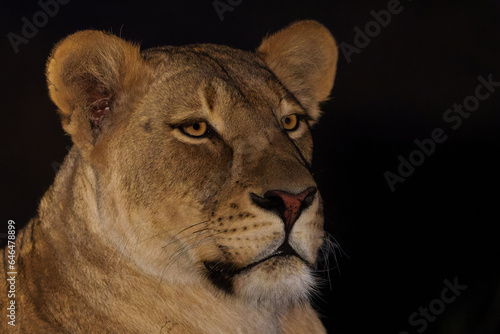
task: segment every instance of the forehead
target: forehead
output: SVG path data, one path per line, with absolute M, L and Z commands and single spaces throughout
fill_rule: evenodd
M 148 99 L 155 101 L 155 105 L 160 107 L 168 122 L 172 124 L 179 123 L 191 119 L 206 119 L 220 124 L 228 122 L 234 123 L 243 119 L 251 120 L 257 126 L 272 122 L 277 116 L 293 113 L 303 113 L 302 109 L 295 99 L 267 67 L 261 59 L 254 53 L 233 49 L 228 47 L 207 44 L 181 47 L 167 47 L 148 50 L 144 53 L 144 57 L 155 67 L 156 77 L 149 94 Z

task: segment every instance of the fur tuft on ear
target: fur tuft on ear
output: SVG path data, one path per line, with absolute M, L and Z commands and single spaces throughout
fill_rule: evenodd
M 313 120 L 317 121 L 320 115 L 319 103 L 327 99 L 333 86 L 335 76 L 338 53 L 336 42 L 328 30 L 321 24 L 315 21 L 299 21 L 265 38 L 257 51 L 274 73 L 306 109 Z
M 100 31 L 88 30 L 78 32 L 64 39 L 55 46 L 47 63 L 46 74 L 50 97 L 58 107 L 64 130 L 71 135 L 74 143 L 80 146 L 92 146 L 101 132 L 110 127 L 117 108 L 125 106 L 133 100 L 133 95 L 138 93 L 139 82 L 143 81 L 145 76 L 145 67 L 142 60 L 139 47 L 120 38 Z

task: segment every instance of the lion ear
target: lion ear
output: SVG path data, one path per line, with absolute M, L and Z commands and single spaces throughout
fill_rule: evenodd
M 46 74 L 50 97 L 58 107 L 64 130 L 71 135 L 74 143 L 80 146 L 93 146 L 102 133 L 108 130 L 117 122 L 118 114 L 122 114 L 133 105 L 134 99 L 138 94 L 145 75 L 145 66 L 141 57 L 139 47 L 120 38 L 100 31 L 86 30 L 70 35 L 55 46 L 47 63 Z
M 315 122 L 320 115 L 319 103 L 327 99 L 333 86 L 335 76 L 338 53 L 336 42 L 326 27 L 315 21 L 299 21 L 265 38 L 257 51 L 269 67 L 278 78 L 299 101 L 306 109 Z

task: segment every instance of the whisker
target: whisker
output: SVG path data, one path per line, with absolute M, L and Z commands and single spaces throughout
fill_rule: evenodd
M 118 265 L 120 262 L 128 242 L 129 242 L 132 236 L 136 231 L 139 227 L 139 225 L 138 224 L 133 230 L 128 232 L 123 238 L 121 242 L 117 247 L 115 251 L 115 255 L 118 251 L 119 253 L 119 255 L 115 265 Z M 121 249 L 119 252 L 118 249 L 121 248 Z
M 325 231 L 325 234 L 323 238 L 323 244 L 320 248 L 320 258 L 318 261 L 318 265 L 320 265 L 321 269 L 317 268 L 315 269 L 315 273 L 324 275 L 326 272 L 326 277 L 325 284 L 327 281 L 331 291 L 332 289 L 332 281 L 330 275 L 331 270 L 336 269 L 339 275 L 341 274 L 338 255 L 343 256 L 349 258 L 336 239 L 329 233 Z M 335 265 L 330 265 L 330 256 L 333 256 L 334 261 Z
M 211 231 L 207 228 L 206 228 L 199 230 L 191 233 L 191 234 L 185 236 L 181 236 L 177 235 L 171 238 L 171 240 L 165 245 L 161 247 L 164 248 L 165 248 L 171 245 L 172 243 L 177 242 L 187 243 L 192 240 L 198 237 L 202 236 Z M 191 237 L 189 239 L 185 240 L 182 239 L 187 237 Z M 194 236 L 191 235 L 195 234 L 194 235 Z
M 192 245 L 186 244 L 180 244 L 176 250 L 172 254 L 168 260 L 166 261 L 166 265 L 160 274 L 160 279 L 158 285 L 158 290 L 164 276 L 164 275 L 173 264 L 177 261 L 185 254 L 189 251 L 195 250 L 195 246 L 199 249 L 211 243 L 213 238 L 212 236 L 209 236 Z
M 177 237 L 172 239 L 167 245 L 163 246 L 164 248 L 176 241 L 180 243 L 174 251 L 173 251 L 171 256 L 166 262 L 166 267 L 161 271 L 160 277 L 163 277 L 166 270 L 185 254 L 187 252 L 191 250 L 195 250 L 195 252 L 214 241 L 216 236 L 225 232 L 216 230 L 223 224 L 221 223 L 212 229 L 205 227 L 197 231 L 192 232 L 193 236 L 188 239 L 182 240 L 184 236 L 179 238 L 178 234 Z M 191 241 L 201 237 L 203 239 L 195 243 L 191 243 Z
M 159 236 L 176 230 L 180 228 L 186 227 L 176 234 L 174 237 L 196 226 L 207 223 L 211 220 L 206 220 L 195 224 L 189 225 L 190 226 L 184 227 L 188 224 L 182 226 L 166 230 L 158 233 L 152 236 L 142 240 L 138 241 L 136 244 L 141 243 L 143 242 Z

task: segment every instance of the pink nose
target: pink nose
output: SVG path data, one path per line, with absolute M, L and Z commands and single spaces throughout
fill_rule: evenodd
M 252 193 L 250 194 L 253 201 L 256 205 L 264 209 L 275 212 L 281 217 L 285 224 L 286 232 L 290 232 L 294 224 L 299 217 L 302 211 L 311 204 L 317 191 L 316 187 L 311 186 L 299 193 L 295 194 L 280 190 L 272 190 L 266 191 L 263 197 L 257 195 Z

